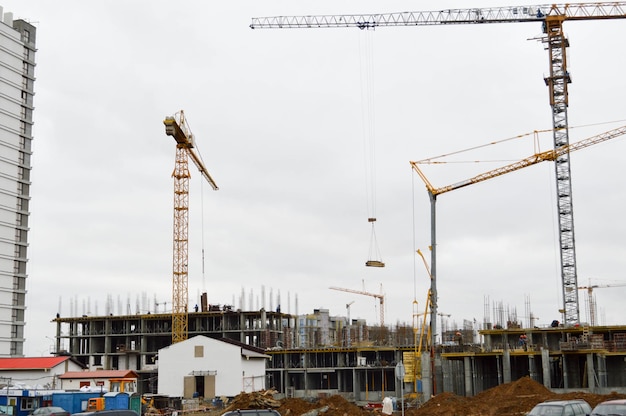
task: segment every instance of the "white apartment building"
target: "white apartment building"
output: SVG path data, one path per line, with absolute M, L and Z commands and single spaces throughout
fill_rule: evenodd
M 23 20 L 13 20 L 13 14 L 5 11 L 0 6 L 0 217 L 0 357 L 23 357 L 25 302 L 26 290 L 29 205 L 30 195 L 31 150 L 32 135 L 36 28 Z

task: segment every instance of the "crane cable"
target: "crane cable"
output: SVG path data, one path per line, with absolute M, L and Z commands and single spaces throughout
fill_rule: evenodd
M 365 187 L 368 221 L 371 225 L 371 233 L 368 260 L 365 266 L 384 267 L 377 242 L 375 226 L 376 218 L 376 148 L 375 144 L 376 126 L 376 120 L 374 98 L 374 64 L 373 36 L 371 31 L 363 31 L 359 39 L 359 48 L 360 70 L 362 125 L 364 152 L 364 163 L 366 174 Z
M 420 164 L 433 164 L 456 163 L 465 163 L 482 162 L 478 160 L 468 161 L 436 161 L 439 159 L 491 146 L 506 142 L 515 140 L 529 136 L 534 135 L 535 154 L 541 151 L 539 148 L 538 134 L 555 131 L 552 129 L 542 129 L 540 130 L 536 130 L 495 141 L 491 141 L 487 143 L 448 153 L 447 153 L 414 162 Z M 617 120 L 605 122 L 592 123 L 574 126 L 569 126 L 569 130 L 580 128 L 590 127 L 609 124 L 622 123 L 626 120 L 622 119 L 623 120 Z M 491 160 L 488 162 L 509 162 L 512 160 Z

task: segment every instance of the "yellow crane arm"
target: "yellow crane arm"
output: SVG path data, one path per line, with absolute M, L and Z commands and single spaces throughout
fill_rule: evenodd
M 189 155 L 196 166 L 202 175 L 208 182 L 214 190 L 219 190 L 217 185 L 207 170 L 204 164 L 199 156 L 193 149 L 189 149 Z
M 166 130 L 166 134 L 173 137 L 179 146 L 186 148 L 188 154 L 204 178 L 207 180 L 214 190 L 218 190 L 219 189 L 216 183 L 211 176 L 205 166 L 201 158 L 194 149 L 195 149 L 195 143 L 193 138 L 193 134 L 191 134 L 185 124 L 185 120 L 182 111 L 180 113 L 180 123 L 176 121 L 175 117 L 171 116 L 165 118 L 164 123 Z
M 384 325 L 384 298 L 385 298 L 384 294 L 377 294 L 364 291 L 360 291 L 351 289 L 335 287 L 330 287 L 329 289 L 364 295 L 373 297 L 379 299 L 380 311 L 380 324 L 382 328 Z M 382 285 L 381 288 L 382 290 Z
M 353 293 L 358 294 L 375 297 L 376 298 L 383 299 L 385 295 L 373 293 L 344 288 L 334 287 L 329 287 L 329 289 Z
M 437 188 L 433 187 L 419 167 L 419 162 L 409 162 L 414 170 L 425 183 L 428 190 L 432 195 L 437 195 L 490 179 L 499 176 L 545 161 L 554 161 L 560 156 L 597 144 L 620 136 L 626 134 L 626 125 L 588 138 L 572 144 L 563 146 L 550 150 L 538 153 L 514 163 L 497 168 L 480 174 L 471 178 L 449 185 Z

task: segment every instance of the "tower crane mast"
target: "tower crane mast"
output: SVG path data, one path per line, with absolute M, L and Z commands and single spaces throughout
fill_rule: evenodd
M 563 21 L 619 19 L 626 18 L 626 1 L 611 2 L 570 3 L 482 8 L 448 9 L 436 11 L 425 11 L 370 14 L 288 16 L 262 17 L 253 18 L 250 27 L 254 29 L 325 28 L 345 28 L 374 29 L 378 27 L 399 26 L 424 26 L 464 24 L 514 23 L 537 22 L 542 24 L 544 33 L 542 40 L 549 53 L 550 72 L 544 79 L 549 91 L 549 100 L 552 111 L 554 149 L 570 144 L 567 112 L 568 102 L 568 85 L 571 81 L 567 65 L 566 48 L 570 45 L 563 32 Z M 569 152 L 558 156 L 555 165 L 555 174 L 557 185 L 557 210 L 559 217 L 559 230 L 562 290 L 564 298 L 564 318 L 566 326 L 579 323 L 579 312 L 573 214 L 571 175 Z M 433 314 L 431 324 L 434 330 L 436 324 L 436 314 Z M 434 262 L 431 272 L 436 277 Z M 432 294 L 436 299 L 436 290 Z M 431 254 L 434 258 L 435 250 Z
M 384 294 L 379 294 L 356 290 L 345 288 L 334 287 L 330 287 L 329 289 L 347 292 L 357 294 L 369 296 L 379 299 L 380 309 L 380 324 L 381 328 L 384 327 Z
M 189 181 L 191 176 L 189 171 L 188 162 L 190 157 L 198 169 L 214 190 L 219 189 L 215 182 L 208 172 L 199 154 L 196 149 L 194 137 L 189 128 L 182 110 L 172 116 L 166 117 L 164 121 L 166 135 L 172 136 L 176 142 L 176 155 L 175 166 L 172 176 L 174 180 L 174 214 L 173 237 L 173 275 L 172 298 L 172 343 L 176 343 L 187 339 L 188 333 L 188 222 L 189 200 Z

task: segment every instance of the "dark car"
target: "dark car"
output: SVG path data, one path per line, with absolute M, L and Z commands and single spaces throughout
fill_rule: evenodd
M 589 416 L 592 410 L 590 405 L 585 400 L 554 400 L 552 401 L 548 401 L 537 404 L 526 416 Z
M 133 410 L 119 409 L 121 410 L 108 410 L 94 411 L 75 413 L 71 416 L 130 416 L 139 416 L 138 413 Z
M 281 416 L 279 412 L 275 410 L 271 409 L 244 409 L 240 410 L 235 410 L 226 412 L 221 416 Z
M 41 407 L 34 410 L 31 414 L 33 416 L 70 416 L 70 413 L 64 409 L 60 407 L 52 406 L 47 407 Z
M 603 402 L 599 404 L 592 410 L 591 415 L 594 416 L 606 416 L 610 415 L 621 416 L 626 416 L 626 399 L 618 399 L 616 400 L 611 400 Z

